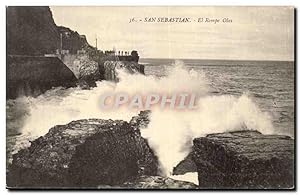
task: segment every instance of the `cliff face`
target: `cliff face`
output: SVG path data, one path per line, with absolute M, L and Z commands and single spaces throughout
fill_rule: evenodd
M 91 48 L 87 42 L 84 36 L 81 36 L 76 32 L 64 27 L 57 27 L 52 17 L 52 13 L 49 7 L 30 6 L 26 7 L 13 6 L 9 6 L 6 10 L 7 18 L 7 54 L 12 55 L 41 55 L 55 53 L 57 49 L 60 49 L 60 34 L 62 34 L 63 49 L 68 50 L 72 53 L 77 53 L 77 50 L 84 48 Z
M 10 6 L 6 8 L 7 20 L 7 98 L 15 98 L 21 95 L 32 96 L 39 95 L 50 88 L 58 86 L 64 86 L 68 87 L 76 85 L 77 80 L 73 73 L 57 58 L 44 57 L 45 54 L 56 54 L 61 46 L 61 39 L 62 41 L 62 50 L 69 50 L 70 55 L 77 54 L 77 50 L 85 49 L 88 53 L 94 50 L 87 42 L 85 36 L 82 36 L 68 28 L 62 27 L 57 27 L 52 17 L 51 11 L 49 7 L 35 7 L 31 6 L 27 7 Z M 91 72 L 85 71 L 86 74 Z
M 20 7 L 10 6 L 6 9 L 7 19 L 7 53 L 17 55 L 42 55 L 48 53 L 54 53 L 59 46 L 60 37 L 59 32 L 55 24 L 49 7 Z
M 70 29 L 66 27 L 60 26 L 57 27 L 57 28 L 62 37 L 62 49 L 65 50 L 69 50 L 69 53 L 73 54 L 77 54 L 77 51 L 83 49 L 88 50 L 86 51 L 91 52 L 93 49 L 94 48 L 90 46 L 87 41 L 85 35 L 81 35 L 77 32 Z

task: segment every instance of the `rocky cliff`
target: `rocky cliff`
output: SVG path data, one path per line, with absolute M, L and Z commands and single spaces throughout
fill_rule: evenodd
M 7 20 L 7 54 L 14 55 L 42 55 L 48 53 L 54 53 L 57 48 L 58 50 L 60 39 L 59 32 L 52 18 L 52 14 L 49 7 L 28 7 L 10 6 L 6 8 Z
M 87 42 L 84 36 L 81 36 L 76 32 L 64 27 L 58 27 L 54 22 L 50 8 L 45 6 L 10 6 L 6 8 L 7 22 L 7 54 L 12 55 L 31 55 L 29 56 L 38 55 L 51 54 L 56 53 L 56 49 L 60 49 L 60 35 L 62 33 L 63 49 L 68 50 L 72 53 L 76 53 L 78 49 L 87 48 L 91 48 Z
M 77 32 L 72 30 L 69 28 L 61 26 L 58 26 L 57 28 L 59 33 L 62 37 L 62 49 L 64 50 L 68 50 L 70 54 L 77 54 L 78 52 L 78 50 L 82 50 L 83 49 L 87 52 L 91 52 L 95 51 L 95 48 L 94 48 L 88 44 L 87 40 L 85 35 L 81 35 Z
M 77 79 L 72 72 L 75 65 L 70 65 L 71 71 L 64 65 L 65 60 L 63 55 L 56 56 L 62 60 L 43 56 L 47 54 L 55 55 L 61 48 L 61 40 L 63 50 L 68 50 L 67 54 L 72 55 L 77 55 L 77 51 L 83 49 L 87 53 L 93 53 L 95 49 L 89 45 L 85 37 L 68 28 L 56 25 L 53 19 L 51 11 L 49 7 L 33 6 L 24 7 L 16 6 L 10 6 L 6 8 L 7 16 L 7 98 L 15 98 L 21 95 L 32 96 L 40 94 L 51 87 L 62 86 L 70 87 L 76 85 Z M 99 75 L 98 64 L 90 64 L 90 61 L 81 63 L 79 79 L 81 80 L 79 84 L 85 83 L 88 87 L 96 85 L 94 80 L 99 80 Z
M 137 51 L 132 51 L 130 58 L 131 62 L 122 61 L 124 59 L 117 59 L 122 62 L 114 62 L 108 61 L 116 56 L 110 56 L 104 55 L 102 51 L 97 50 L 88 44 L 85 36 L 66 27 L 56 25 L 53 19 L 51 11 L 49 7 L 31 6 L 26 7 L 10 6 L 6 8 L 7 14 L 7 58 L 11 58 L 19 56 L 26 57 L 30 57 L 37 56 L 41 57 L 45 55 L 50 56 L 57 55 L 68 67 L 78 79 L 78 83 L 82 89 L 88 89 L 96 86 L 95 81 L 102 79 L 117 81 L 116 68 L 124 67 L 130 72 L 137 72 L 144 73 L 144 67 L 137 63 L 139 58 Z M 14 72 L 13 68 L 18 68 L 17 72 L 23 72 L 27 74 L 31 72 L 39 72 L 40 76 L 31 75 L 32 78 L 39 77 L 41 82 L 35 79 L 35 84 L 41 86 L 47 85 L 46 89 L 57 86 L 62 81 L 55 81 L 57 77 L 52 77 L 50 83 L 44 80 L 44 78 L 50 78 L 39 63 L 33 64 L 32 69 L 26 70 L 22 68 L 29 68 L 28 63 L 35 63 L 32 59 L 27 62 L 23 59 L 24 63 L 19 66 L 14 66 L 10 67 L 12 63 L 7 63 L 7 67 Z M 18 79 L 16 75 L 8 78 L 8 88 L 11 91 L 17 91 L 16 84 Z M 14 92 L 13 93 L 9 92 L 8 98 L 15 98 L 18 93 Z M 69 83 L 69 76 L 65 75 L 66 79 L 66 83 Z M 35 88 L 30 85 L 25 88 Z M 68 84 L 59 86 L 70 86 Z M 49 85 L 53 82 L 56 85 Z M 25 95 L 32 95 L 26 92 Z M 65 72 L 63 69 L 61 72 Z

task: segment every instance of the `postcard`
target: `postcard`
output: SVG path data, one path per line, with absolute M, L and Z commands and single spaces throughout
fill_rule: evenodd
M 147 190 L 151 189 L 178 190 L 270 190 L 295 190 L 295 144 L 295 83 L 296 79 L 295 62 L 295 7 L 282 6 L 128 6 L 6 6 L 6 180 L 8 189 L 72 189 Z

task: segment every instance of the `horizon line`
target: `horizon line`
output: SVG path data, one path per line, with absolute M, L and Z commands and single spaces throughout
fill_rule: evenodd
M 214 59 L 208 58 L 210 59 L 198 58 L 171 58 L 155 57 L 140 57 L 140 60 L 145 59 L 157 59 L 174 60 L 217 60 L 234 61 L 261 61 L 278 62 L 295 62 L 295 59 L 291 60 L 279 60 L 273 59 L 269 60 L 259 59 L 255 60 L 257 59 Z

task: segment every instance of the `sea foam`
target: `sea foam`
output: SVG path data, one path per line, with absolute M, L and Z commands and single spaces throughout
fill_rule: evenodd
M 261 111 L 252 99 L 246 93 L 240 96 L 222 95 L 217 96 L 209 94 L 209 80 L 206 79 L 204 72 L 197 72 L 193 70 L 187 70 L 182 62 L 176 61 L 168 71 L 167 76 L 159 78 L 152 76 L 147 76 L 140 74 L 129 74 L 123 71 L 119 71 L 118 76 L 121 80 L 117 83 L 105 81 L 97 82 L 97 87 L 90 90 L 82 90 L 79 88 L 68 88 L 70 89 L 57 88 L 50 90 L 43 94 L 35 98 L 31 97 L 23 97 L 16 100 L 23 102 L 28 110 L 26 114 L 23 127 L 21 128 L 22 134 L 29 134 L 33 136 L 40 136 L 46 134 L 51 127 L 56 125 L 69 123 L 74 120 L 89 118 L 116 119 L 121 119 L 129 121 L 131 117 L 138 114 L 140 110 L 130 110 L 125 107 L 117 110 L 105 111 L 101 110 L 99 104 L 99 97 L 104 93 L 111 92 L 118 93 L 125 92 L 133 96 L 138 93 L 147 95 L 153 93 L 167 94 L 180 93 L 184 92 L 197 94 L 197 109 L 180 111 L 174 110 L 162 109 L 158 107 L 152 107 L 152 112 L 150 116 L 151 121 L 147 128 L 141 130 L 142 136 L 148 140 L 150 146 L 158 157 L 162 175 L 171 175 L 174 167 L 190 152 L 193 138 L 206 135 L 210 133 L 217 133 L 232 130 L 255 129 L 265 133 L 273 133 L 273 128 L 269 114 Z

